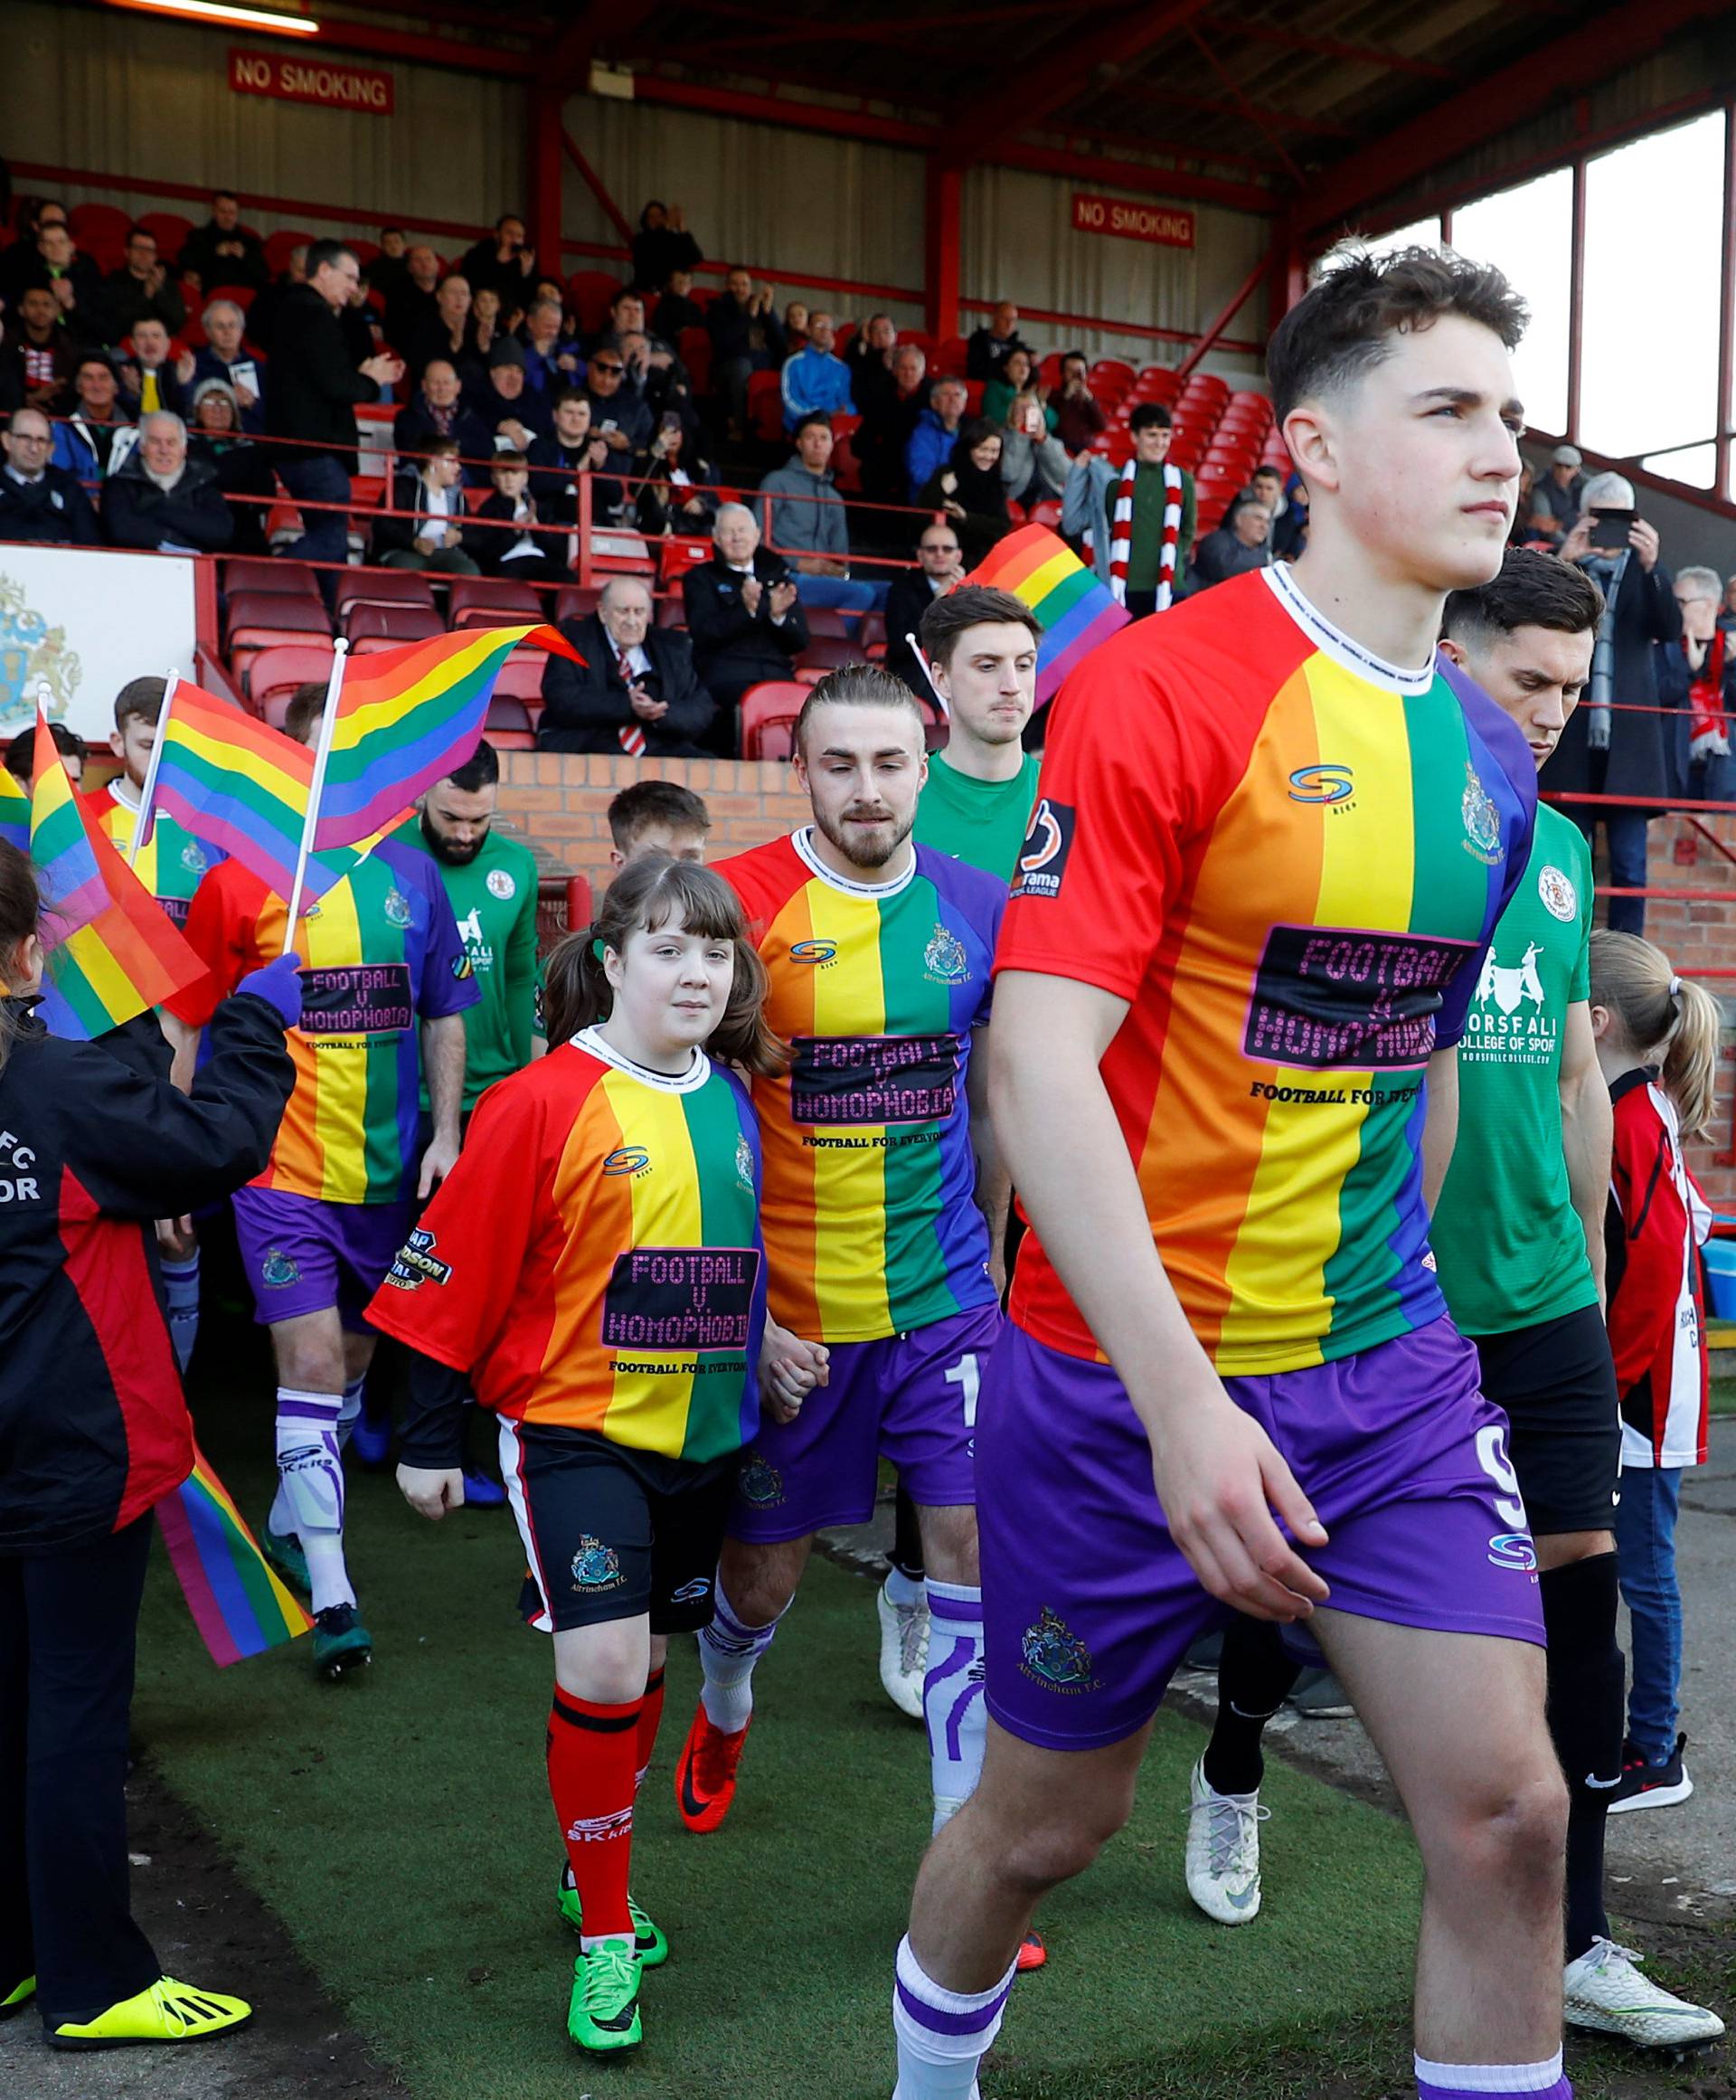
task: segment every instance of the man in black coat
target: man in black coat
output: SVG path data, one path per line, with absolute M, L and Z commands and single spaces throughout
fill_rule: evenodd
M 433 438 L 457 437 L 467 486 L 486 486 L 494 446 L 493 430 L 463 400 L 459 374 L 448 359 L 434 359 L 424 369 L 419 392 L 393 418 L 393 445 L 401 454 L 420 455 Z
M 185 426 L 177 415 L 159 411 L 142 419 L 139 441 L 118 469 L 104 483 L 102 520 L 110 542 L 118 547 L 213 553 L 229 547 L 235 529 L 214 465 L 203 459 L 189 459 Z
M 15 409 L 9 426 L 0 438 L 5 463 L 0 469 L 0 542 L 97 545 L 100 540 L 93 507 L 75 475 L 48 463 L 53 435 L 47 417 L 33 407 Z
M 158 255 L 156 238 L 141 225 L 135 224 L 127 235 L 125 262 L 104 279 L 99 309 L 104 336 L 108 342 L 119 344 L 143 317 L 160 319 L 172 338 L 186 323 L 186 306 Z
M 919 635 L 922 617 L 935 600 L 961 580 L 964 572 L 960 543 L 951 520 L 943 516 L 930 521 L 920 532 L 917 544 L 918 568 L 900 570 L 891 585 L 884 611 L 886 636 L 885 668 L 910 686 L 924 703 L 932 705 L 934 690 L 914 652 L 910 639 Z
M 787 354 L 786 338 L 769 286 L 755 287 L 750 272 L 740 267 L 730 270 L 725 292 L 708 305 L 705 322 L 712 345 L 712 389 L 723 396 L 731 419 L 746 430 L 748 379 L 754 371 L 780 369 Z
M 307 282 L 285 290 L 274 328 L 272 382 L 267 402 L 268 434 L 297 442 L 297 449 L 282 449 L 277 462 L 279 476 L 296 501 L 342 506 L 350 498 L 350 478 L 356 470 L 354 407 L 378 399 L 382 385 L 394 383 L 404 375 L 401 360 L 382 353 L 355 366 L 351 362 L 339 317 L 361 275 L 355 255 L 337 241 L 321 240 L 307 249 Z M 342 565 L 348 556 L 346 512 L 337 507 L 304 511 L 304 534 L 283 551 L 291 558 Z M 329 600 L 336 580 L 330 571 L 321 572 L 321 584 Z
M 220 286 L 247 286 L 259 291 L 268 284 L 270 273 L 259 235 L 240 223 L 240 201 L 230 192 L 214 193 L 211 220 L 190 234 L 182 249 L 177 264 L 184 276 L 191 271 L 207 297 Z
M 737 745 L 735 711 L 744 692 L 758 683 L 788 679 L 794 660 L 807 645 L 808 636 L 793 572 L 782 556 L 760 548 L 759 525 L 747 506 L 732 503 L 721 506 L 713 529 L 714 558 L 687 570 L 683 580 L 684 604 L 698 675 L 718 708 L 708 748 L 731 757 Z
M 538 731 L 539 748 L 551 751 L 696 757 L 706 755 L 697 741 L 711 724 L 714 705 L 694 674 L 691 647 L 685 636 L 653 626 L 653 598 L 648 583 L 637 576 L 617 576 L 607 585 L 596 612 L 583 620 L 561 621 L 561 631 L 584 658 L 582 666 L 551 654 L 542 683 L 544 706 Z

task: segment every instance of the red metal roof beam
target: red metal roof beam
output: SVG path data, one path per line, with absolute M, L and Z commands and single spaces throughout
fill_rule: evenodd
M 1215 7 L 1208 17 L 1212 26 L 1248 40 L 1327 57 L 1382 71 L 1399 72 L 1444 81 L 1458 81 L 1467 77 L 1465 69 L 1381 47 L 1371 46 L 1289 29 L 1268 21 L 1250 18 L 1241 8 Z

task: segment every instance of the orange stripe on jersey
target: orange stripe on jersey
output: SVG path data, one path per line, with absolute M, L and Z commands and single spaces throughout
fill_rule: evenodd
M 622 1117 L 608 1094 L 609 1072 L 585 1074 L 590 1089 L 567 1135 L 551 1191 L 554 1208 L 568 1234 L 548 1288 L 554 1311 L 542 1357 L 548 1396 L 538 1400 L 537 1418 L 602 1433 L 616 1394 L 612 1359 L 596 1348 L 598 1253 L 634 1244 L 634 1197 L 630 1175 L 599 1172 L 599 1162 L 610 1160 L 622 1149 Z

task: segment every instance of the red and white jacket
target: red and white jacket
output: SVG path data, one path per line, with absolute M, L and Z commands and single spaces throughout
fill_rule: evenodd
M 1624 1074 L 1611 1087 L 1614 1118 L 1612 1184 L 1606 1218 L 1608 1326 L 1621 1399 L 1624 1467 L 1684 1468 L 1705 1462 L 1710 1367 L 1703 1344 L 1703 1304 L 1700 1246 L 1711 1228 L 1711 1211 L 1683 1159 L 1676 1110 L 1651 1067 Z

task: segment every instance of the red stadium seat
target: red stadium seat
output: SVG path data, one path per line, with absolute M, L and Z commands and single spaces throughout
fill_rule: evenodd
M 354 646 L 370 641 L 388 647 L 395 647 L 436 637 L 446 632 L 445 623 L 435 608 L 405 604 L 385 605 L 359 602 L 352 604 L 344 617 L 344 631 Z
M 675 346 L 682 363 L 687 367 L 695 393 L 703 395 L 709 392 L 712 350 L 709 333 L 704 327 L 688 327 L 680 331 Z
M 373 568 L 347 572 L 337 582 L 335 609 L 341 620 L 350 607 L 357 605 L 408 605 L 433 609 L 434 598 L 431 585 L 420 572 L 392 569 Z
M 670 593 L 656 599 L 656 623 L 659 629 L 685 630 L 684 601 L 678 593 Z
M 298 246 L 310 244 L 319 236 L 304 231 L 283 229 L 270 234 L 264 241 L 264 253 L 267 263 L 275 277 L 286 270 L 291 251 Z
M 562 587 L 558 591 L 552 616 L 555 621 L 581 620 L 596 610 L 601 596 L 602 586 L 582 586 L 575 584 Z
M 1103 380 L 1113 383 L 1118 393 L 1124 393 L 1136 383 L 1136 370 L 1132 364 L 1119 359 L 1099 358 L 1090 367 L 1088 376 L 1090 381 Z
M 549 653 L 543 650 L 523 648 L 515 650 L 501 668 L 496 680 L 495 697 L 529 709 L 533 723 L 542 705 L 542 682 Z
M 933 374 L 965 376 L 968 355 L 968 343 L 966 337 L 955 336 L 939 341 L 931 363 Z
M 452 582 L 448 604 L 448 624 L 455 629 L 476 626 L 495 626 L 542 620 L 545 616 L 544 603 L 530 584 L 505 580 L 460 577 Z
M 521 699 L 502 695 L 497 686 L 486 714 L 484 734 L 497 750 L 533 750 L 535 743 L 534 729 L 528 708 Z
M 754 372 L 749 377 L 747 392 L 748 414 L 750 434 L 765 442 L 779 442 L 784 437 L 780 374 L 775 371 Z
M 324 645 L 302 644 L 275 648 L 261 652 L 253 662 L 247 683 L 247 695 L 252 711 L 277 727 L 282 726 L 285 711 L 297 688 L 304 683 L 330 678 L 334 651 L 329 642 Z
M 216 299 L 226 300 L 241 307 L 245 316 L 257 296 L 257 288 L 250 285 L 221 284 L 201 294 L 203 305 Z
M 977 417 L 981 412 L 987 382 L 980 380 L 967 380 L 965 383 L 967 394 L 967 414 L 971 417 Z
M 673 534 L 660 542 L 660 580 L 666 584 L 676 584 L 687 570 L 711 559 L 713 550 L 712 542 L 707 538 L 687 535 Z
M 621 280 L 605 272 L 594 270 L 582 270 L 573 273 L 567 282 L 568 296 L 582 332 L 588 336 L 599 333 L 608 318 L 610 304 L 621 288 Z
M 241 644 L 251 630 L 270 629 L 276 634 L 312 634 L 329 639 L 332 630 L 330 619 L 320 598 L 274 592 L 239 591 L 230 593 L 225 616 L 225 641 L 230 648 Z
M 117 263 L 124 250 L 126 235 L 132 222 L 128 213 L 116 206 L 93 202 L 74 205 L 68 213 L 68 222 L 76 244 L 100 262 L 112 254 Z
M 792 750 L 794 724 L 808 694 L 808 685 L 798 681 L 771 681 L 749 687 L 740 704 L 741 749 L 745 760 L 787 759 Z
M 846 616 L 836 608 L 803 605 L 803 610 L 810 636 L 842 639 L 847 637 L 850 630 Z
M 222 562 L 222 586 L 226 593 L 246 592 L 318 598 L 315 570 L 304 563 L 264 557 L 235 557 Z
M 857 640 L 823 635 L 813 638 L 797 659 L 797 676 L 802 677 L 811 671 L 822 676 L 831 670 L 850 665 L 857 665 L 865 661 L 863 645 Z
M 1064 506 L 1060 499 L 1049 498 L 1032 506 L 1028 522 L 1043 525 L 1059 532 Z
M 182 214 L 165 212 L 151 212 L 142 215 L 137 223 L 154 235 L 158 244 L 159 260 L 172 267 L 193 231 L 193 222 Z
M 858 641 L 865 650 L 878 645 L 883 646 L 887 639 L 884 614 L 878 610 L 872 610 L 860 615 L 857 635 Z
M 1052 390 L 1061 385 L 1063 353 L 1059 351 L 1051 351 L 1039 363 L 1038 376 L 1043 385 Z

